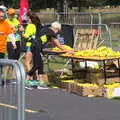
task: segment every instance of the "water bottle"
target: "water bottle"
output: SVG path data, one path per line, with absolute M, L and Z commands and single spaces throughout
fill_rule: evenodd
M 59 40 L 61 44 L 64 44 L 64 38 L 62 37 L 60 37 L 60 40 Z
M 64 38 L 59 35 L 61 34 L 58 34 L 57 37 L 58 41 L 59 39 L 60 44 L 64 44 Z

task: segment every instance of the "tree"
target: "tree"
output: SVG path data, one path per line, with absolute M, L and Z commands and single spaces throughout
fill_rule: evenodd
M 105 5 L 107 5 L 114 6 L 112 5 L 116 6 L 120 5 L 120 0 L 106 0 Z
M 65 1 L 67 2 L 67 4 L 68 8 L 77 7 L 79 8 L 78 11 L 82 11 L 81 10 L 82 7 L 86 7 L 88 8 L 90 6 L 94 6 L 92 7 L 99 6 L 109 5 L 113 5 L 115 6 L 120 5 L 120 0 L 33 0 L 29 0 L 30 9 L 34 10 L 38 10 L 48 8 L 55 8 L 57 12 L 62 12 L 64 11 Z M 5 6 L 10 7 L 19 8 L 19 4 L 20 0 L 0 0 L 0 3 L 4 4 Z

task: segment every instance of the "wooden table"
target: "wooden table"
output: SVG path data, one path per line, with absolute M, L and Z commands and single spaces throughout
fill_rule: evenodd
M 87 61 L 92 61 L 103 62 L 103 69 L 104 73 L 105 85 L 106 83 L 107 76 L 106 71 L 106 63 L 105 65 L 106 61 L 111 60 L 117 60 L 118 64 L 119 67 L 120 65 L 120 60 L 119 62 L 120 57 L 95 57 L 89 56 L 91 57 L 86 57 L 78 56 L 80 57 L 76 56 L 67 56 L 60 54 L 60 57 L 68 58 L 73 60 L 74 59 L 81 60 L 85 62 L 85 67 L 87 70 Z M 119 78 L 120 76 L 120 68 L 118 68 L 119 72 Z
M 93 61 L 102 62 L 103 64 L 104 79 L 106 81 L 104 83 L 106 84 L 107 75 L 106 72 L 106 61 L 111 60 L 117 60 L 118 64 L 119 67 L 120 65 L 120 60 L 119 62 L 120 57 L 96 57 L 88 56 L 90 57 L 77 56 L 73 56 L 67 55 L 67 57 L 64 53 L 66 52 L 62 51 L 54 51 L 50 49 L 45 49 L 43 52 L 44 54 L 48 56 L 47 58 L 49 61 L 49 55 L 53 55 L 65 58 L 71 60 L 69 61 L 76 59 L 77 60 L 81 60 L 85 62 L 85 67 L 87 70 L 87 61 Z M 64 66 L 63 68 L 70 62 L 68 61 Z M 120 76 L 120 68 L 118 68 L 119 72 L 119 78 Z M 62 73 L 61 74 L 62 76 Z

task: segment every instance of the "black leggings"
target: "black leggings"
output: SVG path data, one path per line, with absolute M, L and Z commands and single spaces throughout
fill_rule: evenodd
M 39 48 L 34 48 L 36 49 L 32 50 L 33 58 L 33 66 L 29 72 L 28 73 L 29 76 L 33 76 L 36 71 L 37 70 L 38 70 L 38 74 L 43 74 L 43 64 L 42 55 L 41 57 L 42 51 L 41 53 Z

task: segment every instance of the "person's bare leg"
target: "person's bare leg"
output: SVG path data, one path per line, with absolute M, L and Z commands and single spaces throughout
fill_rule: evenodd
M 27 75 L 26 79 L 29 80 L 33 80 L 33 77 L 28 75 Z
M 32 53 L 31 52 L 27 52 L 25 56 L 25 64 L 26 72 L 30 71 L 32 64 L 31 66 L 32 60 Z

